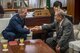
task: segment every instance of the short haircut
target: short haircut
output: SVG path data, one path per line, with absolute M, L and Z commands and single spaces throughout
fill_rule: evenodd
M 62 7 L 62 3 L 60 1 L 56 1 L 53 3 L 53 7 L 58 7 L 59 5 L 61 9 Z
M 18 12 L 19 14 L 24 12 L 25 8 L 26 9 L 28 8 L 23 7 L 19 9 L 18 8 Z

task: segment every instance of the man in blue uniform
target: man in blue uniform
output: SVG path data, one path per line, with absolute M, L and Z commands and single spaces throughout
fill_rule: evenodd
M 10 21 L 8 25 L 5 29 L 5 30 L 2 31 L 2 33 L 3 37 L 9 41 L 12 41 L 16 39 L 17 38 L 24 38 L 25 41 L 26 38 L 28 33 L 29 35 L 30 31 L 30 30 L 26 28 L 24 28 L 24 19 L 27 14 L 27 9 L 26 8 L 22 8 L 18 10 L 18 13 L 13 16 Z

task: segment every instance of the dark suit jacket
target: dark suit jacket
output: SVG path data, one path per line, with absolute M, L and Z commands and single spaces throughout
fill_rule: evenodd
M 55 22 L 48 25 L 44 25 L 42 27 L 43 30 L 50 30 L 50 29 L 53 29 L 54 27 L 56 27 L 56 29 L 58 29 L 58 30 L 56 30 L 57 35 L 56 38 L 55 38 L 59 45 L 60 45 L 61 49 L 65 50 L 64 49 L 68 49 L 68 45 L 70 41 L 73 41 L 74 40 L 74 32 L 73 32 L 73 26 L 72 23 L 67 18 L 64 18 L 64 20 L 63 20 L 61 27 L 59 27 L 59 25 L 57 24 L 57 22 Z M 59 27 L 59 28 L 58 27 Z
M 25 29 L 24 26 L 24 20 L 21 19 L 19 15 L 20 14 L 17 14 L 13 16 L 10 21 L 8 25 L 4 31 L 8 32 L 12 32 L 16 34 L 21 34 L 19 33 L 24 34 L 28 34 L 29 33 L 29 29 Z

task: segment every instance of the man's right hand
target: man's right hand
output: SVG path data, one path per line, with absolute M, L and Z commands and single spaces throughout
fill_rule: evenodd
M 36 26 L 32 28 L 31 27 L 31 31 L 36 31 L 41 30 L 40 26 Z

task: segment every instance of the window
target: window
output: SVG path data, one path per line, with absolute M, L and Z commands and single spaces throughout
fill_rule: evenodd
M 39 8 L 39 0 L 29 0 L 29 7 L 32 8 Z
M 51 4 L 51 7 L 53 7 L 53 3 L 57 0 L 50 0 Z
M 6 2 L 10 2 L 11 3 L 13 8 L 15 8 L 24 7 L 25 5 L 26 4 L 27 7 L 32 8 L 42 8 L 46 6 L 46 4 L 47 0 L 6 0 L 8 1 L 4 0 L 0 0 L 0 2 L 3 6 L 3 8 L 7 8 L 6 4 L 8 3 Z M 67 0 L 59 0 L 57 1 L 61 1 L 63 6 L 63 7 L 67 6 Z M 50 4 L 52 8 L 54 2 L 58 0 L 50 0 Z M 25 2 L 25 4 L 23 3 Z
M 29 0 L 29 7 L 32 8 L 42 8 L 46 6 L 46 0 Z
M 61 1 L 62 2 L 62 6 L 65 7 L 67 6 L 67 0 L 59 0 L 57 1 Z M 49 0 L 51 1 L 51 7 L 53 7 L 53 3 L 56 1 L 58 0 Z

